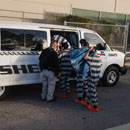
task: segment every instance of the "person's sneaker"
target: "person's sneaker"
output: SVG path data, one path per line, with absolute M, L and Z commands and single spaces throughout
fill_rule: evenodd
M 86 102 L 84 102 L 83 105 L 88 108 L 88 107 L 91 105 Z
M 69 89 L 67 89 L 66 92 L 69 93 L 72 91 Z
M 52 102 L 56 101 L 55 97 L 54 99 L 48 100 L 46 101 L 48 102 Z
M 60 94 L 58 95 L 57 96 L 57 97 L 62 98 L 66 98 L 68 97 L 64 94 Z
M 78 103 L 83 104 L 84 103 L 83 100 L 75 99 L 75 102 Z
M 82 99 L 85 101 L 88 99 L 85 97 Z
M 99 110 L 99 108 L 94 108 L 93 106 L 89 105 L 88 108 L 88 110 L 98 112 Z
M 88 92 L 86 92 L 86 95 L 88 95 Z
M 46 101 L 46 98 L 41 98 L 41 101 Z

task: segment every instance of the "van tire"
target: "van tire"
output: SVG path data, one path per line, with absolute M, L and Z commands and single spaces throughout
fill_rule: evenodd
M 3 86 L 1 86 L 0 89 L 0 101 L 4 100 L 9 94 L 11 90 L 11 87 Z
M 102 80 L 102 81 L 105 86 L 112 87 L 115 85 L 116 85 L 116 84 L 118 81 L 120 77 L 119 72 L 119 70 L 114 66 L 110 66 L 105 72 L 103 77 Z

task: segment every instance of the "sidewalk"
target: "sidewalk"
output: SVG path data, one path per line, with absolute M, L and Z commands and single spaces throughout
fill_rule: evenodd
M 119 126 L 107 129 L 105 130 L 130 130 L 130 123 L 129 123 L 127 124 L 126 124 Z

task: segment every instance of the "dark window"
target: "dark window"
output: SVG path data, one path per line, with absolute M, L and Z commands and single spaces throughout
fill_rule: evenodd
M 24 31 L 23 30 L 9 29 L 1 29 L 1 50 L 18 50 L 24 47 Z
M 47 38 L 46 32 L 38 31 L 25 31 L 25 35 L 26 47 L 27 48 L 29 49 L 34 48 L 38 45 L 36 44 L 43 44 L 47 41 L 44 41 L 48 39 Z
M 96 34 L 86 33 L 85 32 L 84 37 L 86 40 L 90 45 L 94 45 L 94 46 L 99 43 L 103 44 L 102 38 L 101 40 L 100 37 L 99 38 Z
M 6 51 L 6 50 L 9 51 L 7 50 L 17 51 L 28 50 L 35 49 L 35 47 L 39 44 L 43 44 L 43 47 L 45 43 L 46 45 L 47 36 L 46 32 L 42 31 L 28 30 L 12 29 L 1 29 L 1 50 Z
M 74 47 L 79 47 L 78 44 L 78 37 L 77 33 L 71 33 L 71 37 L 72 41 Z

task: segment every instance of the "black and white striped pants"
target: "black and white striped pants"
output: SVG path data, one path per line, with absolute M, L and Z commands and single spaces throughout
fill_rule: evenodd
M 77 74 L 77 92 L 78 98 L 83 98 L 85 92 L 86 94 L 88 91 L 88 87 L 87 80 L 88 82 L 87 77 L 85 79 L 83 79 L 82 74 Z
M 91 71 L 90 72 L 88 76 L 87 82 L 88 86 L 87 101 L 87 103 L 91 104 L 93 106 L 97 106 L 98 104 L 97 90 L 96 90 L 100 76 L 100 71 L 93 71 L 95 70 Z
M 61 73 L 60 80 L 60 84 L 61 94 L 66 94 L 66 90 L 69 89 L 70 89 L 70 84 L 69 79 L 71 75 L 71 71 L 72 73 L 71 69 L 67 69 L 69 70 L 62 70 Z

